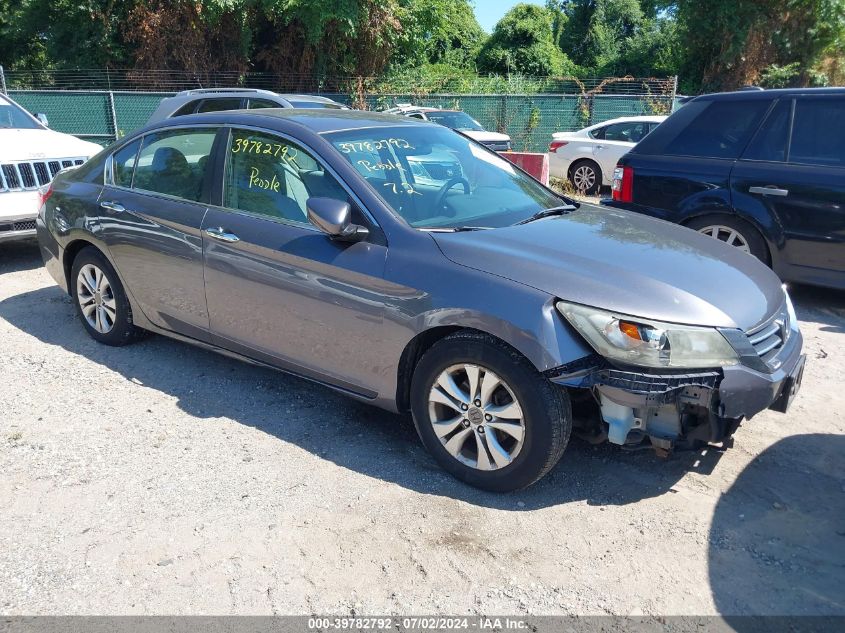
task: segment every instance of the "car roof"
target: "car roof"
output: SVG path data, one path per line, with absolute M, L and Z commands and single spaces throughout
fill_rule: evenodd
M 221 123 L 233 125 L 246 125 L 259 123 L 268 119 L 298 124 L 318 134 L 354 129 L 378 127 L 419 126 L 441 127 L 437 125 L 420 120 L 388 114 L 365 111 L 332 109 L 267 108 L 258 110 L 237 110 L 186 115 L 165 120 L 150 126 L 150 129 L 161 127 L 194 124 L 207 121 L 217 124 Z
M 642 121 L 647 122 L 663 122 L 667 117 L 667 115 L 643 115 L 641 116 L 628 116 L 609 119 L 592 125 L 583 129 L 589 129 L 610 124 L 618 123 Z
M 769 100 L 784 97 L 803 95 L 811 96 L 814 95 L 845 95 L 845 87 L 831 87 L 829 88 L 791 88 L 759 90 L 753 89 L 745 89 L 729 92 L 704 94 L 693 99 L 690 101 L 707 100 Z

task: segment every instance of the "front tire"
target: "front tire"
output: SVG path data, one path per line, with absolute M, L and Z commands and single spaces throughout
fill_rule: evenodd
M 456 477 L 475 487 L 498 492 L 512 491 L 531 485 L 547 473 L 559 460 L 569 440 L 572 423 L 570 402 L 565 391 L 550 382 L 520 353 L 497 339 L 479 332 L 461 331 L 444 338 L 425 353 L 414 370 L 411 388 L 411 408 L 416 429 L 424 445 L 442 467 Z
M 93 247 L 86 247 L 79 252 L 74 260 L 71 271 L 71 285 L 74 302 L 78 316 L 89 335 L 98 342 L 112 346 L 121 346 L 131 343 L 142 336 L 143 330 L 134 325 L 130 305 L 117 273 L 100 251 Z

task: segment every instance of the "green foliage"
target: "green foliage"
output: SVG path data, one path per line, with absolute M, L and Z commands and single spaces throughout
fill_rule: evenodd
M 558 42 L 563 51 L 578 65 L 598 75 L 617 74 L 616 69 L 622 65 L 621 59 L 630 40 L 636 36 L 644 20 L 644 16 L 639 0 L 573 0 L 562 3 L 561 10 L 569 17 Z
M 520 73 L 535 76 L 564 75 L 574 71 L 574 66 L 552 39 L 553 15 L 548 9 L 534 5 L 518 4 L 507 13 L 496 25 L 492 35 L 485 43 L 479 55 L 478 61 L 479 71 L 491 73 Z
M 402 27 L 397 46 L 393 54 L 392 65 L 396 68 L 412 68 L 427 64 L 451 67 L 455 69 L 474 69 L 477 55 L 486 36 L 476 19 L 471 4 L 466 0 L 400 0 L 398 18 Z

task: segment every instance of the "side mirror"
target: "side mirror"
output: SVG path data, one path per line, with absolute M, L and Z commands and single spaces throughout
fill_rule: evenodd
M 306 202 L 307 215 L 310 222 L 333 239 L 340 241 L 355 242 L 365 239 L 370 234 L 366 227 L 351 223 L 351 207 L 349 203 L 337 199 L 320 197 L 311 197 Z
M 49 122 L 46 114 L 44 113 L 37 113 L 36 112 L 35 117 L 40 123 L 46 127 L 49 127 Z

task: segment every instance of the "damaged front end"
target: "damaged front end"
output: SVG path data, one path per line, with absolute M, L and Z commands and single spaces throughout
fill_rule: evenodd
M 675 448 L 694 448 L 700 444 L 725 442 L 736 430 L 742 418 L 728 418 L 718 415 L 719 387 L 724 374 L 719 370 L 693 373 L 651 374 L 612 368 L 599 357 L 588 357 L 575 366 L 561 367 L 549 374 L 550 380 L 559 385 L 584 391 L 575 399 L 576 421 L 576 432 L 591 442 L 607 440 L 615 444 L 629 447 L 642 445 L 648 440 L 659 453 L 666 454 Z
M 616 314 L 594 308 L 559 302 L 558 309 L 595 350 L 594 354 L 549 371 L 546 375 L 552 382 L 568 389 L 572 397 L 575 432 L 592 442 L 605 441 L 628 447 L 652 446 L 663 455 L 676 448 L 695 448 L 703 444 L 728 443 L 741 422 L 766 409 L 785 412 L 800 387 L 805 359 L 801 353 L 802 339 L 789 297 L 784 290 L 784 302 L 773 315 L 749 330 L 710 328 L 673 324 Z

